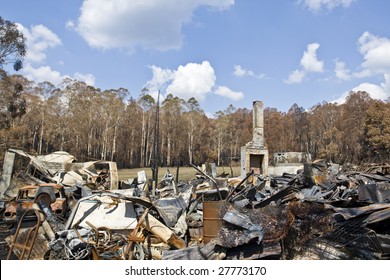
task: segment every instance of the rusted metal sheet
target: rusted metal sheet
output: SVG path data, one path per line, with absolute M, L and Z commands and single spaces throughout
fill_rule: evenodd
M 224 206 L 226 202 L 224 201 L 203 201 L 203 239 L 204 243 L 209 243 L 212 239 L 216 238 L 220 229 L 222 224 L 221 211 L 222 207 Z

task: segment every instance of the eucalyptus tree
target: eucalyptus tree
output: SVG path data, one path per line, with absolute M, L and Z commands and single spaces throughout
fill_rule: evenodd
M 122 88 L 115 90 L 113 89 L 104 91 L 99 94 L 98 103 L 97 109 L 100 114 L 98 117 L 100 130 L 101 130 L 100 149 L 100 158 L 104 160 L 110 159 L 109 160 L 113 161 L 115 157 L 117 152 L 116 148 L 117 144 L 118 127 L 120 122 L 120 119 L 123 114 L 125 109 L 125 105 L 123 100 L 129 92 Z
M 390 161 L 390 103 L 378 100 L 372 100 L 370 105 L 367 110 L 367 113 L 365 122 L 366 126 L 366 130 L 365 134 L 367 141 L 367 149 L 371 154 L 375 161 Z
M 117 148 L 120 153 L 118 153 L 117 161 L 119 165 L 123 167 L 139 167 L 141 164 L 141 158 L 140 153 L 142 145 L 141 144 L 141 140 L 143 135 L 142 128 L 143 123 L 141 118 L 139 117 L 143 115 L 143 110 L 138 103 L 136 99 L 131 97 L 125 100 L 125 109 L 119 121 L 118 129 L 118 141 Z
M 27 80 L 20 76 L 15 75 L 13 76 L 7 76 L 0 79 L 0 128 L 13 128 L 15 124 L 16 119 L 22 117 L 26 112 L 26 100 L 23 94 L 23 83 L 27 83 Z
M 185 128 L 187 133 L 187 144 L 188 162 L 193 164 L 194 160 L 194 154 L 198 153 L 201 145 L 205 144 L 200 136 L 202 130 L 206 129 L 207 122 L 203 121 L 205 116 L 203 111 L 200 107 L 199 102 L 193 97 L 192 97 L 184 104 L 186 109 L 184 113 L 183 112 L 185 122 L 186 122 Z
M 139 106 L 142 108 L 142 127 L 141 131 L 142 135 L 141 135 L 140 158 L 140 167 L 150 166 L 150 164 L 152 144 L 152 117 L 153 107 L 156 103 L 153 97 L 149 94 L 147 89 L 143 89 L 140 97 L 138 101 Z
M 15 23 L 4 19 L 0 16 L 0 92 L 1 90 L 0 99 L 0 121 L 3 127 L 8 127 L 13 125 L 13 120 L 25 113 L 25 101 L 20 96 L 23 90 L 22 84 L 13 83 L 7 76 L 7 72 L 3 68 L 12 63 L 15 71 L 22 69 L 22 60 L 26 53 L 26 47 L 25 38 L 22 32 L 19 31 Z
M 23 118 L 28 109 L 27 103 L 26 92 L 30 84 L 28 80 L 18 75 L 13 75 L 11 76 L 6 76 L 0 79 L 0 162 L 3 157 L 3 152 L 10 147 L 19 147 L 21 148 L 28 147 L 31 142 L 29 142 L 30 138 L 28 134 L 30 129 L 23 123 Z
M 368 109 L 372 100 L 367 92 L 351 92 L 347 97 L 345 103 L 340 106 L 340 118 L 337 124 L 339 127 L 338 142 L 340 143 L 339 150 L 339 160 L 342 164 L 344 162 L 355 163 L 360 163 L 365 157 L 367 141 L 365 133 L 366 129 L 366 119 Z
M 3 68 L 5 65 L 12 64 L 15 71 L 21 70 L 22 66 L 22 60 L 26 53 L 26 40 L 23 34 L 17 27 L 15 23 L 4 19 L 0 16 L 0 78 L 7 74 Z
M 28 110 L 26 115 L 24 119 L 26 123 L 30 128 L 32 132 L 32 143 L 35 150 L 40 154 L 47 151 L 48 146 L 48 142 L 53 124 L 56 120 L 54 116 L 57 105 L 55 101 L 55 97 L 59 90 L 59 89 L 49 82 L 41 82 L 43 83 L 34 84 L 28 96 Z M 47 148 L 44 151 L 44 145 Z
M 163 135 L 162 141 L 164 143 L 166 154 L 166 159 L 165 161 L 167 166 L 172 166 L 174 163 L 184 159 L 185 155 L 184 155 L 186 139 L 185 126 L 183 115 L 185 108 L 185 101 L 182 99 L 171 94 L 168 94 L 162 103 L 162 137 Z
M 57 105 L 56 115 L 57 121 L 53 123 L 56 127 L 54 134 L 57 138 L 60 137 L 61 141 L 60 150 L 65 149 L 79 156 L 80 160 L 94 159 L 98 158 L 97 150 L 98 140 L 96 137 L 96 131 L 99 125 L 97 121 L 98 106 L 95 100 L 100 89 L 97 89 L 81 81 L 69 79 L 65 79 L 60 86 L 61 90 L 56 97 L 55 101 Z
M 338 123 L 340 116 L 340 110 L 337 104 L 325 102 L 317 105 L 312 108 L 308 117 L 310 128 L 309 134 L 310 140 L 309 153 L 315 158 L 325 158 L 337 162 L 340 148 L 339 137 L 339 130 Z
M 287 150 L 291 151 L 304 152 L 308 152 L 308 147 L 307 143 L 309 142 L 307 131 L 308 133 L 308 124 L 307 113 L 304 108 L 295 103 L 291 107 L 288 111 L 283 122 L 284 126 L 285 136 L 288 140 Z
M 230 126 L 230 117 L 236 110 L 233 105 L 230 104 L 226 110 L 222 111 L 217 111 L 215 114 L 215 121 L 214 119 L 215 126 L 215 130 L 214 135 L 216 152 L 217 156 L 217 165 L 219 166 L 223 164 L 223 161 L 227 162 L 227 158 L 230 154 L 229 151 L 232 133 L 231 132 L 234 128 Z
M 284 126 L 285 114 L 279 111 L 275 108 L 266 107 L 264 110 L 264 137 L 270 154 L 279 152 L 283 152 L 287 150 L 287 142 L 286 138 L 288 137 L 284 130 Z

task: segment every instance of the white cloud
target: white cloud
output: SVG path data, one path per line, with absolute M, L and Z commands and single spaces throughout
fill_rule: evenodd
M 305 71 L 295 70 L 289 76 L 287 80 L 285 80 L 283 81 L 288 84 L 292 84 L 301 83 L 302 82 L 304 77 L 305 77 Z
M 352 72 L 347 68 L 345 63 L 340 61 L 336 61 L 335 68 L 336 77 L 342 80 L 349 80 L 353 78 L 383 77 L 383 82 L 378 85 L 370 82 L 363 82 L 350 91 L 366 91 L 372 98 L 384 100 L 390 97 L 390 39 L 376 36 L 368 32 L 364 32 L 358 41 L 358 48 L 363 57 L 363 61 L 360 66 L 358 72 Z M 345 102 L 345 98 L 348 96 L 349 92 L 344 92 L 335 102 L 341 103 Z
M 351 75 L 350 70 L 346 68 L 346 66 L 345 62 L 337 60 L 336 62 L 335 60 L 335 73 L 337 78 L 344 81 L 349 80 L 351 79 Z
M 163 51 L 170 49 L 179 49 L 182 44 L 182 35 L 181 30 L 183 25 L 191 21 L 193 12 L 200 6 L 207 6 L 222 10 L 228 8 L 234 4 L 234 0 L 193 0 L 189 1 L 177 0 L 134 0 L 130 1 L 120 0 L 84 0 L 81 9 L 81 13 L 75 28 L 91 47 L 104 49 L 119 48 L 123 48 L 131 51 L 138 46 L 148 49 L 155 49 Z
M 364 32 L 362 36 L 358 40 L 358 45 L 359 51 L 363 56 L 363 61 L 360 67 L 361 70 L 356 72 L 352 72 L 347 68 L 345 63 L 336 59 L 335 66 L 335 71 L 336 77 L 342 80 L 349 80 L 352 78 L 363 78 L 373 76 L 379 74 L 390 74 L 390 38 L 382 38 L 374 35 L 368 32 Z
M 267 76 L 263 73 L 257 75 L 251 70 L 244 69 L 241 65 L 235 65 L 233 75 L 234 75 L 238 77 L 242 77 L 246 76 L 253 77 L 257 79 L 265 79 L 266 77 Z
M 208 61 L 203 61 L 201 64 L 189 63 L 184 66 L 179 66 L 177 71 L 175 71 L 172 82 L 167 88 L 167 93 L 171 93 L 182 98 L 186 100 L 192 97 L 194 97 L 199 100 L 204 100 L 207 94 L 211 92 L 215 84 L 216 78 L 215 74 L 213 69 Z
M 82 81 L 89 85 L 93 86 L 95 81 L 95 77 L 91 74 L 87 74 L 75 73 L 73 77 L 67 75 L 63 75 L 59 72 L 53 69 L 49 66 L 41 66 L 36 68 L 30 65 L 32 64 L 27 64 L 21 70 L 25 77 L 29 80 L 34 82 L 39 83 L 47 81 L 57 86 L 66 78 L 72 78 L 77 80 Z
M 323 72 L 323 67 L 324 65 L 323 61 L 319 61 L 317 57 L 317 49 L 321 46 L 317 43 L 312 43 L 307 46 L 307 50 L 304 52 L 303 57 L 302 57 L 300 62 L 302 66 L 306 72 Z
M 359 91 L 365 91 L 369 94 L 371 98 L 375 99 L 386 100 L 384 99 L 388 98 L 388 92 L 387 94 L 383 86 L 379 86 L 371 83 L 363 83 L 352 89 L 352 91 L 356 92 Z
M 24 35 L 26 39 L 27 53 L 25 57 L 25 62 L 38 63 L 43 63 L 46 59 L 46 53 L 47 49 L 56 47 L 61 45 L 61 41 L 58 36 L 45 26 L 41 25 L 36 25 L 31 27 L 31 31 L 19 24 L 18 23 L 18 28 Z
M 383 83 L 381 86 L 370 83 L 363 83 L 352 89 L 350 90 L 354 92 L 363 91 L 367 92 L 370 96 L 371 98 L 375 99 L 386 100 L 390 95 L 388 89 L 386 90 L 385 86 Z M 344 92 L 339 98 L 331 102 L 332 103 L 336 103 L 341 104 L 345 103 L 346 99 L 350 92 L 349 90 L 348 92 Z
M 390 73 L 386 73 L 388 74 L 384 74 L 384 81 L 385 82 L 381 83 L 381 85 L 390 97 Z
M 205 112 L 205 115 L 210 119 L 215 119 L 215 117 L 216 119 L 215 114 L 209 112 Z
M 218 86 L 215 92 L 216 94 L 233 100 L 236 101 L 244 98 L 244 94 L 240 91 L 236 92 L 237 91 L 232 91 L 232 90 L 225 86 Z
M 233 73 L 235 76 L 239 77 L 243 77 L 248 74 L 248 70 L 244 69 L 239 65 L 235 65 L 234 68 L 235 69 Z
M 339 6 L 341 6 L 345 8 L 349 7 L 351 3 L 356 0 L 300 0 L 297 2 L 302 3 L 303 1 L 303 3 L 309 10 L 313 12 L 317 12 L 321 10 L 322 8 L 326 8 L 327 10 L 331 10 Z
M 66 28 L 69 29 L 74 29 L 75 28 L 75 24 L 74 21 L 70 20 L 68 20 L 65 25 Z
M 29 63 L 28 65 L 24 66 L 23 71 L 25 77 L 29 80 L 39 83 L 47 81 L 55 85 L 57 85 L 62 82 L 63 78 L 63 77 L 60 72 L 54 70 L 49 66 L 43 66 L 36 68 L 32 67 Z
M 162 94 L 168 94 L 170 93 L 186 100 L 193 97 L 200 101 L 205 100 L 208 94 L 214 93 L 234 100 L 240 99 L 244 96 L 242 92 L 235 92 L 224 86 L 216 86 L 216 76 L 213 68 L 208 61 L 204 61 L 201 63 L 189 63 L 185 65 L 180 65 L 177 70 L 163 69 L 154 65 L 150 67 L 152 71 L 153 75 L 152 79 L 147 82 L 144 86 L 149 90 L 149 94 L 153 93 L 155 97 L 159 89 Z
M 173 71 L 169 69 L 163 69 L 154 65 L 153 65 L 149 67 L 152 71 L 153 76 L 152 79 L 147 82 L 145 86 L 150 92 L 155 91 L 157 92 L 166 88 L 167 84 L 174 78 L 174 71 Z
M 290 74 L 288 79 L 283 81 L 288 84 L 301 83 L 308 72 L 323 72 L 324 65 L 324 61 L 319 61 L 317 57 L 317 51 L 320 46 L 318 43 L 311 43 L 313 44 L 308 44 L 307 47 L 306 51 L 304 51 L 303 55 L 300 61 L 300 66 L 304 69 L 302 70 L 295 70 Z
M 95 83 L 95 78 L 93 74 L 87 73 L 89 74 L 85 74 L 79 73 L 78 72 L 73 75 L 74 79 L 85 82 L 88 85 L 93 86 Z
M 386 72 L 390 72 L 390 38 L 384 38 L 378 37 L 366 31 L 359 39 L 358 41 L 360 53 L 363 55 L 364 59 L 362 66 L 364 68 L 372 70 L 373 72 L 377 72 L 381 73 Z
M 163 69 L 154 65 L 150 67 L 152 70 L 153 75 L 152 79 L 147 82 L 144 86 L 151 92 L 165 91 L 167 94 L 170 93 L 186 100 L 194 96 L 198 100 L 204 100 L 209 92 L 210 93 L 215 85 L 216 78 L 214 70 L 208 61 L 204 61 L 200 64 L 194 63 L 189 63 L 184 66 L 180 65 L 177 70 Z
M 68 75 L 62 75 L 60 72 L 53 69 L 47 65 L 43 65 L 45 62 L 47 57 L 46 52 L 51 48 L 55 48 L 62 45 L 60 38 L 55 33 L 45 26 L 39 25 L 31 26 L 30 30 L 20 24 L 17 24 L 19 30 L 23 33 L 26 38 L 27 53 L 25 57 L 25 62 L 21 71 L 28 80 L 38 83 L 47 81 L 55 85 L 60 84 L 64 78 L 71 78 L 78 80 L 83 81 L 89 85 L 94 85 L 95 81 L 95 77 L 91 74 L 76 73 L 71 77 Z M 64 64 L 64 61 L 59 61 L 60 66 Z
M 346 67 L 346 63 L 342 61 L 336 60 L 335 63 L 335 71 L 334 69 L 337 78 L 343 81 L 347 81 L 352 79 L 353 78 L 363 78 L 372 76 L 372 71 L 369 69 L 364 69 L 358 72 L 352 72 Z

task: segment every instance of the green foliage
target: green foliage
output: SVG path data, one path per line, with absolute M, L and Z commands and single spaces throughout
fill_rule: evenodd
M 14 64 L 14 69 L 17 71 L 22 68 L 22 59 L 26 53 L 26 49 L 25 38 L 23 34 L 18 30 L 16 24 L 10 21 L 5 20 L 0 17 L 0 69 L 5 65 L 10 63 Z

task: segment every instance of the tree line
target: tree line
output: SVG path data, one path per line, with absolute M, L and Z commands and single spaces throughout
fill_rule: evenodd
M 131 96 L 126 88 L 102 90 L 77 80 L 65 79 L 58 87 L 48 82 L 35 83 L 20 75 L 10 75 L 4 70 L 4 66 L 12 64 L 15 72 L 23 68 L 23 58 L 26 53 L 25 38 L 14 23 L 0 18 L 0 164 L 6 150 L 11 147 L 19 148 L 33 154 L 46 154 L 60 150 L 66 151 L 77 157 L 79 161 L 102 160 L 117 161 L 119 168 L 144 167 L 151 166 L 155 159 L 160 166 L 170 166 L 196 164 L 207 162 L 215 162 L 219 165 L 239 164 L 240 148 L 252 139 L 252 110 L 245 108 L 235 108 L 232 104 L 224 110 L 216 112 L 213 118 L 207 117 L 196 98 L 184 100 L 169 93 L 159 105 L 146 88 L 142 89 L 138 97 Z M 351 92 L 344 103 L 340 105 L 324 102 L 306 110 L 295 103 L 287 112 L 281 112 L 274 108 L 264 108 L 264 130 L 265 140 L 270 154 L 289 151 L 310 153 L 313 159 L 320 158 L 339 163 L 388 162 L 390 147 L 390 102 L 371 99 L 367 92 Z
M 207 162 L 215 162 L 219 165 L 228 165 L 237 163 L 240 157 L 240 148 L 252 139 L 252 110 L 245 108 L 235 108 L 232 104 L 222 111 L 218 111 L 213 118 L 208 118 L 194 97 L 186 101 L 169 93 L 160 105 L 158 119 L 156 113 L 157 107 L 156 100 L 149 94 L 147 89 L 143 89 L 138 98 L 131 97 L 127 89 L 122 88 L 103 91 L 77 80 L 65 79 L 60 86 L 56 87 L 48 82 L 36 84 L 19 75 L 3 78 L 0 82 L 0 136 L 1 154 L 9 147 L 17 147 L 34 154 L 45 154 L 60 150 L 66 151 L 76 156 L 79 161 L 96 160 L 105 160 L 116 161 L 120 168 L 141 167 L 151 166 L 156 157 L 159 166 L 170 166 L 196 164 Z M 270 154 L 289 151 L 310 153 L 313 158 L 323 158 L 333 162 L 344 163 L 380 162 L 389 160 L 390 132 L 390 103 L 373 99 L 365 92 L 351 92 L 345 103 L 340 105 L 324 102 L 306 110 L 295 104 L 285 113 L 269 107 L 264 108 L 264 130 L 265 140 Z M 153 154 L 157 131 L 159 134 L 158 155 Z M 156 132 L 156 120 L 160 125 Z

